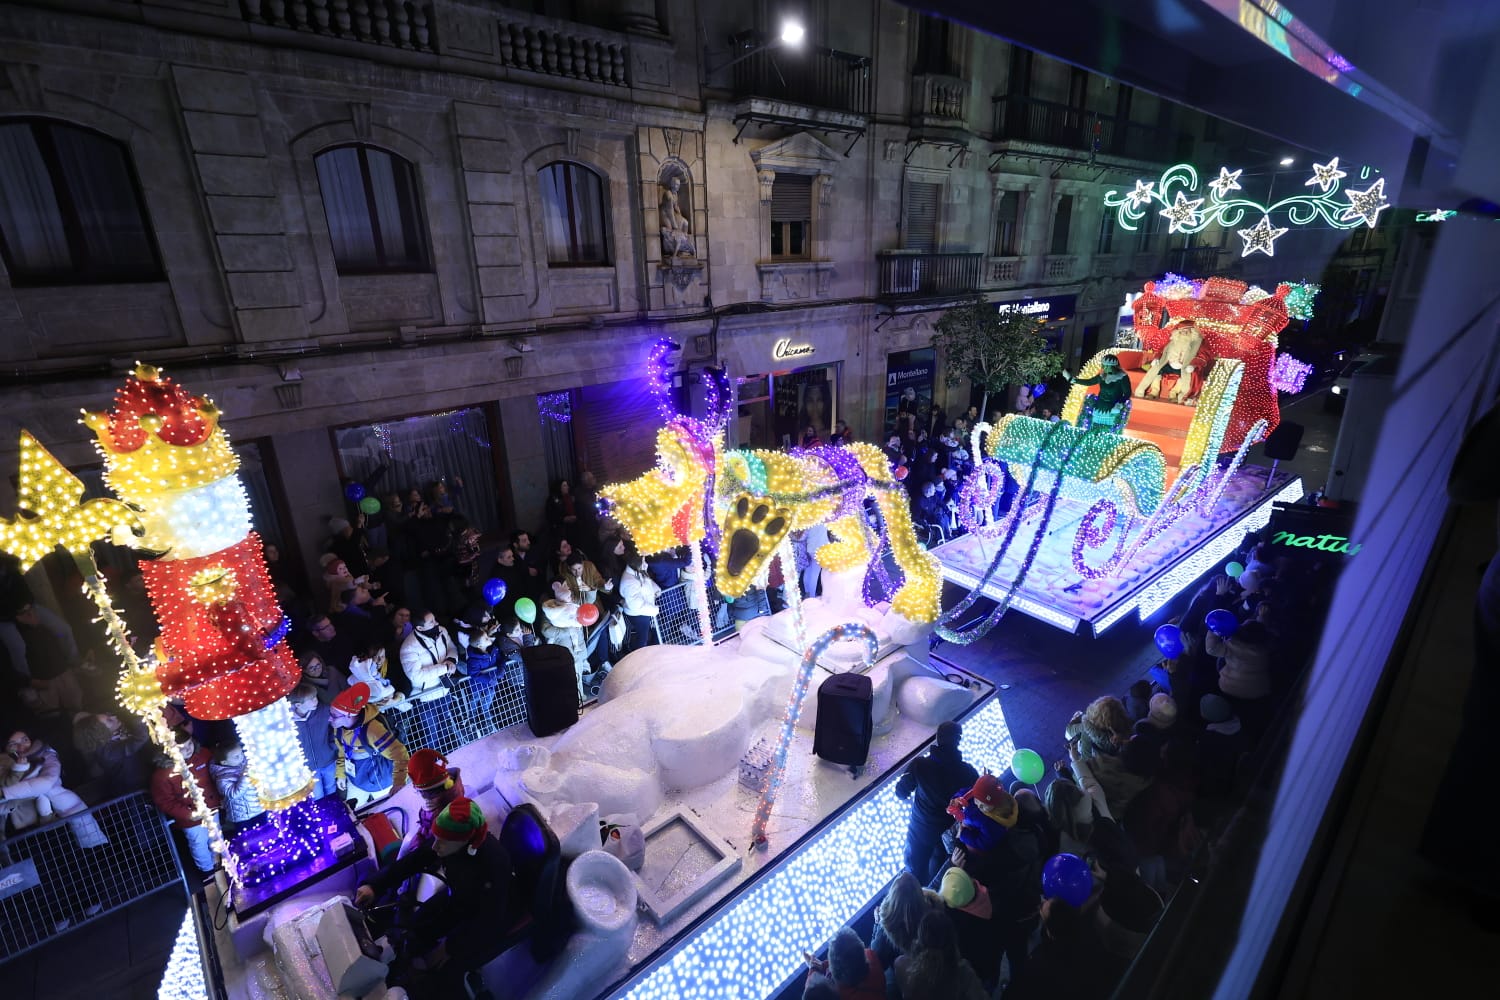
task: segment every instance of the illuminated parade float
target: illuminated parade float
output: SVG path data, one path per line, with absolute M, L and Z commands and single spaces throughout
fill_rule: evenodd
M 1133 305 L 1139 349 L 1109 348 L 1088 361 L 1075 380 L 1057 423 L 1014 414 L 973 430 L 973 454 L 985 457 L 965 485 L 958 513 L 970 532 L 936 549 L 945 578 L 971 591 L 944 619 L 939 633 L 952 641 L 973 642 L 1011 608 L 1072 632 L 1085 622 L 1098 634 L 1133 612 L 1143 621 L 1238 546 L 1245 533 L 1266 526 L 1274 503 L 1294 501 L 1304 494 L 1299 479 L 1243 469 L 1244 454 L 1279 424 L 1278 391 L 1291 389 L 1307 366 L 1278 351 L 1277 335 L 1294 315 L 1307 318 L 1316 286 L 1282 284 L 1273 293 L 1222 277 L 1192 280 L 1174 276 L 1147 284 Z M 1007 473 L 1022 487 L 1001 517 L 991 513 Z M 982 596 L 996 602 L 994 609 L 962 626 L 952 625 Z M 1099 384 L 1106 366 L 1114 384 Z

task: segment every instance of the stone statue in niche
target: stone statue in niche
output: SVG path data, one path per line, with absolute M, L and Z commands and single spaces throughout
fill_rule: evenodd
M 680 171 L 668 169 L 659 180 L 660 197 L 659 202 L 660 229 L 663 258 L 667 260 L 676 257 L 695 257 L 697 253 L 692 233 L 689 214 L 691 207 L 687 202 L 689 195 L 683 185 L 684 176 Z

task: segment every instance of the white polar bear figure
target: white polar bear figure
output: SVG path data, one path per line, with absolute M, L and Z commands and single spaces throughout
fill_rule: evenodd
M 549 752 L 531 744 L 504 753 L 496 783 L 510 770 L 515 792 L 549 810 L 560 803 L 597 803 L 599 814 L 629 812 L 646 819 L 660 808 L 668 792 L 698 787 L 731 772 L 768 722 L 781 719 L 799 661 L 790 609 L 745 623 L 737 640 L 712 649 L 696 646 L 652 646 L 631 652 L 616 665 L 602 685 L 598 705 L 556 740 Z M 805 635 L 811 637 L 836 624 L 855 621 L 871 626 L 881 643 L 881 670 L 871 672 L 877 687 L 877 722 L 888 713 L 894 689 L 915 673 L 926 673 L 926 636 L 931 626 L 917 626 L 885 610 L 867 608 L 859 598 L 859 574 L 825 574 L 825 598 L 804 600 Z M 839 643 L 825 653 L 822 661 L 839 670 L 856 666 L 862 643 Z M 809 727 L 815 715 L 815 682 L 801 713 Z

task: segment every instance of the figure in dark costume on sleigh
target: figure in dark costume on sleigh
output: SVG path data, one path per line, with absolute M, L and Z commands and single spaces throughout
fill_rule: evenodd
M 1086 401 L 1086 408 L 1081 421 L 1086 429 L 1097 428 L 1119 434 L 1125 426 L 1131 407 L 1131 384 L 1128 375 L 1123 371 L 1117 358 L 1112 355 L 1106 355 L 1101 358 L 1101 374 L 1087 378 L 1075 378 L 1069 381 L 1071 385 L 1098 386 L 1098 394 Z

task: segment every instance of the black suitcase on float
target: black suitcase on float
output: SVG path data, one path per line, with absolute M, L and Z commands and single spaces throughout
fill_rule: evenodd
M 572 653 L 566 647 L 550 644 L 521 648 L 520 655 L 524 674 L 527 722 L 534 735 L 542 737 L 564 730 L 578 721 L 580 708 L 577 691 L 577 677 Z
M 839 673 L 826 678 L 819 686 L 813 753 L 828 761 L 853 768 L 862 767 L 866 762 L 873 733 L 873 703 L 872 682 L 868 675 L 857 673 Z

